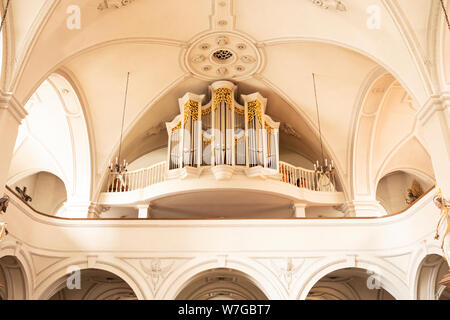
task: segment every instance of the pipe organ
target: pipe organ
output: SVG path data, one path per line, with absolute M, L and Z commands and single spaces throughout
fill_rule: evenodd
M 258 93 L 247 95 L 241 95 L 242 105 L 234 99 L 236 87 L 231 81 L 216 81 L 209 88 L 211 95 L 211 101 L 205 105 L 201 105 L 206 95 L 198 95 L 187 92 L 179 101 L 180 114 L 171 122 L 166 124 L 169 138 L 168 146 L 168 169 L 173 170 L 187 167 L 218 166 L 229 166 L 234 167 L 238 166 L 250 168 L 257 167 L 268 169 L 278 172 L 279 128 L 279 123 L 272 120 L 265 112 L 267 100 Z

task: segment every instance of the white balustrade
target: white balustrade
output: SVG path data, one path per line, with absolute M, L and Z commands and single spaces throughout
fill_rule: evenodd
M 163 161 L 148 168 L 145 168 L 120 174 L 116 173 L 111 173 L 109 177 L 107 188 L 107 192 L 127 192 L 142 189 L 155 184 L 165 181 L 167 174 L 167 162 Z M 280 161 L 279 164 L 279 171 L 281 174 L 281 181 L 302 188 L 315 191 L 335 192 L 335 180 L 333 175 L 330 177 L 316 173 L 315 171 L 293 166 L 287 163 Z
M 303 188 L 314 191 L 331 192 L 335 192 L 335 179 L 332 173 L 331 177 L 314 172 L 316 171 L 293 166 L 287 163 L 280 161 L 279 164 L 279 172 L 281 173 L 283 182 L 291 184 L 300 188 Z
M 121 174 L 115 173 L 110 173 L 107 188 L 107 192 L 125 192 L 137 190 L 145 188 L 151 185 L 156 184 L 162 182 L 166 180 L 166 174 L 167 170 L 166 161 L 164 161 L 154 165 L 150 167 L 137 170 L 133 171 L 125 172 Z

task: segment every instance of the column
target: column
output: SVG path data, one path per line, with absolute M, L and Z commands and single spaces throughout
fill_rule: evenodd
M 18 102 L 11 93 L 5 93 L 0 90 L 0 198 L 3 194 L 4 188 L 6 183 L 10 165 L 17 137 L 19 126 L 27 114 L 25 110 Z
M 419 110 L 417 115 L 423 130 L 422 132 L 425 140 L 427 149 L 431 157 L 436 180 L 436 186 L 440 188 L 445 199 L 450 200 L 450 91 L 439 95 L 432 96 L 426 104 Z M 444 246 L 444 252 L 448 262 L 450 259 L 450 235 L 447 236 Z
M 306 204 L 304 203 L 294 203 L 293 206 L 294 212 L 294 216 L 297 218 L 305 218 L 306 216 L 305 212 L 306 206 Z
M 450 199 L 450 93 L 440 95 L 432 96 L 427 104 L 418 111 L 418 118 L 423 128 L 423 134 L 426 141 L 427 147 L 431 157 L 436 179 L 437 186 L 441 188 L 445 198 Z
M 376 199 L 371 199 L 357 199 L 346 203 L 339 207 L 339 211 L 343 212 L 345 217 L 378 217 L 383 216 L 387 214 L 386 210 L 382 207 Z
M 150 206 L 147 204 L 142 204 L 144 205 L 139 205 L 137 206 L 138 212 L 138 218 L 141 219 L 145 219 L 150 218 Z

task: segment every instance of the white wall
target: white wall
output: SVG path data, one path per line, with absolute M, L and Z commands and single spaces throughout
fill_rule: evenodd
M 386 210 L 389 213 L 395 213 L 405 209 L 410 205 L 406 203 L 405 199 L 408 199 L 407 194 L 407 190 L 412 187 L 413 180 L 417 180 L 419 183 L 424 193 L 432 187 L 433 183 L 430 181 L 425 180 L 402 171 L 396 171 L 382 178 L 379 183 L 377 189 L 377 199 Z
M 39 172 L 39 173 L 28 176 L 20 180 L 11 186 L 15 192 L 17 186 L 22 190 L 24 186 L 27 187 L 26 193 L 33 199 L 29 204 L 31 207 L 40 212 L 52 215 L 56 214 L 57 212 L 67 199 L 67 194 L 64 183 L 56 176 L 47 172 Z

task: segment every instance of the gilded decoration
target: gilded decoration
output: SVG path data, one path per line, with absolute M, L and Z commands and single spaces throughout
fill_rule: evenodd
M 262 125 L 261 105 L 261 103 L 257 100 L 255 100 L 253 101 L 248 102 L 248 122 L 254 121 L 253 120 L 256 115 L 261 125 Z
M 171 135 L 173 135 L 173 134 L 176 130 L 181 129 L 181 122 L 182 121 L 178 122 L 178 124 L 171 129 Z
M 272 128 L 266 121 L 265 123 L 265 129 L 266 129 L 268 134 L 270 135 L 272 132 L 272 130 L 275 128 Z
M 198 121 L 198 114 L 199 104 L 197 101 L 191 100 L 189 100 L 185 103 L 184 108 L 184 118 L 183 123 L 186 123 L 189 117 L 190 115 L 194 121 Z
M 232 93 L 231 89 L 225 88 L 219 88 L 214 92 L 213 105 L 214 110 L 216 110 L 218 106 L 219 106 L 221 102 L 225 102 L 229 109 L 232 110 Z
M 210 114 L 212 109 L 211 106 L 202 110 L 202 116 L 204 116 Z
M 237 114 L 244 115 L 245 113 L 244 109 L 236 108 L 234 108 L 235 113 Z
M 209 138 L 206 137 L 204 132 L 202 132 L 202 137 L 204 146 L 205 145 L 210 145 L 212 141 L 212 140 L 213 139 Z

